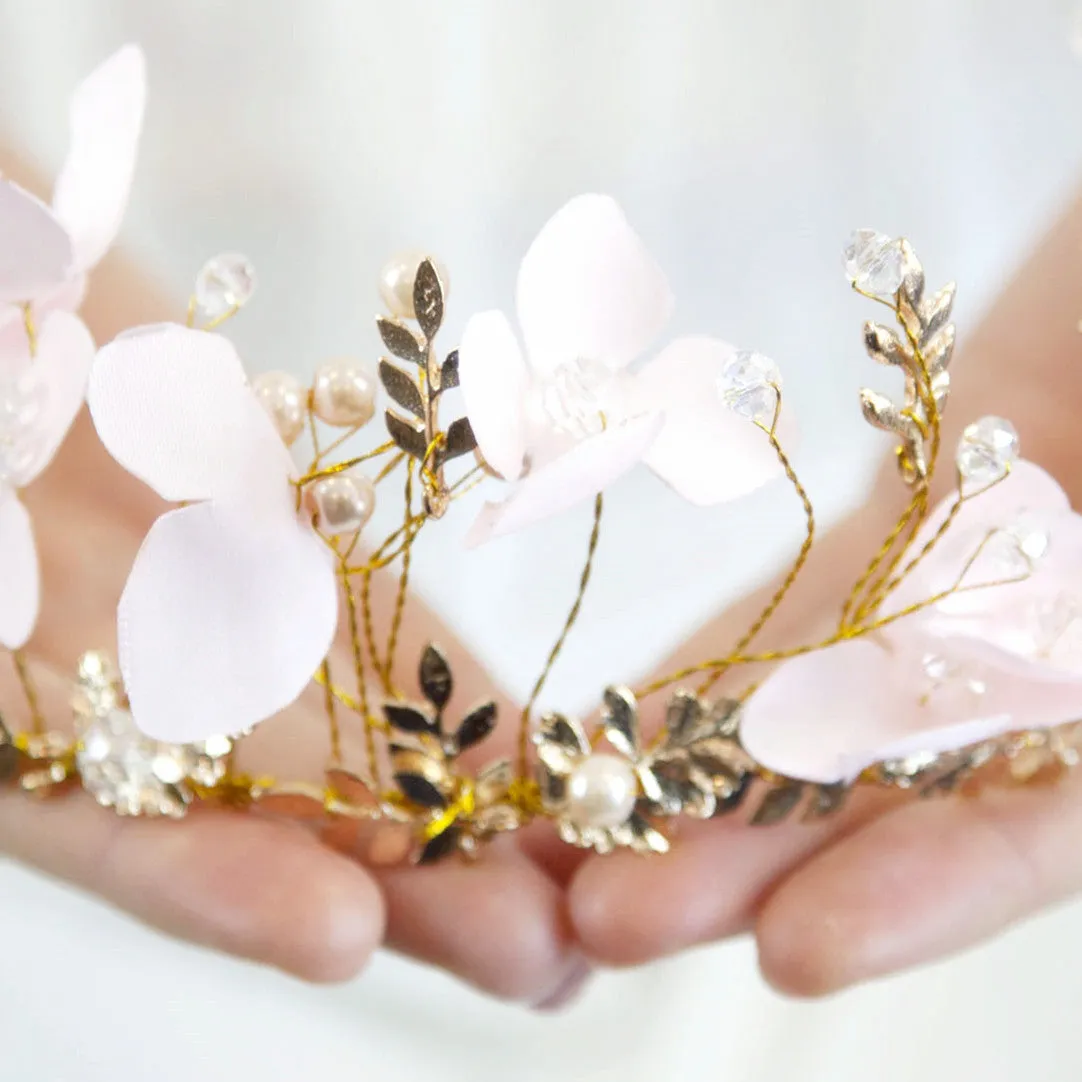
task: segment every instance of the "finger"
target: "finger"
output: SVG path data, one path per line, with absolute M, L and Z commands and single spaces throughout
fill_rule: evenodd
M 361 867 L 325 848 L 300 828 L 219 811 L 192 814 L 185 822 L 123 819 L 98 807 L 82 794 L 47 802 L 32 800 L 17 791 L 0 795 L 0 851 L 87 889 L 167 934 L 279 968 L 309 981 L 341 981 L 356 975 L 380 943 L 384 927 L 384 908 L 378 887 Z
M 587 955 L 610 966 L 638 965 L 698 945 L 746 932 L 752 925 L 761 899 L 783 873 L 834 837 L 838 837 L 882 811 L 885 794 L 863 794 L 844 813 L 815 825 L 793 822 L 769 828 L 752 828 L 740 817 L 713 822 L 680 824 L 670 852 L 663 856 L 643 857 L 626 851 L 588 859 L 576 873 L 569 886 L 568 905 L 572 923 Z
M 905 806 L 837 842 L 783 882 L 764 905 L 757 924 L 761 970 L 779 990 L 798 995 L 816 995 L 964 949 L 1038 909 L 1051 904 L 1082 887 L 1082 866 L 1077 843 L 1082 826 L 1082 778 L 1072 777 L 1056 787 L 986 792 L 978 798 L 921 802 Z
M 491 845 L 476 865 L 453 862 L 431 868 L 401 868 L 378 873 L 388 905 L 388 944 L 408 955 L 441 967 L 478 988 L 500 998 L 540 1006 L 556 998 L 587 977 L 590 969 L 574 942 L 559 888 L 508 838 L 503 843 Z

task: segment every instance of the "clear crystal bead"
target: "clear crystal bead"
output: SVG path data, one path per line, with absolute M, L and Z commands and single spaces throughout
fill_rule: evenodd
M 556 430 L 578 439 L 599 435 L 613 418 L 609 416 L 611 409 L 606 410 L 606 393 L 614 383 L 612 373 L 605 365 L 596 360 L 581 358 L 557 367 L 541 389 L 540 399 L 542 408 L 548 420 Z
M 866 293 L 882 297 L 893 297 L 901 286 L 903 279 L 903 255 L 901 246 L 897 240 L 872 229 L 859 229 L 852 233 L 844 249 L 843 258 L 846 275 L 857 288 Z
M 139 731 L 130 712 L 116 704 L 119 697 L 113 687 L 110 697 L 104 697 L 93 662 L 83 676 L 86 707 L 79 720 L 76 762 L 84 788 L 100 803 L 127 815 L 182 815 L 191 796 L 185 784 L 188 779 L 207 785 L 213 784 L 223 776 L 231 743 L 224 739 L 202 745 L 173 745 L 152 740 Z
M 781 385 L 781 374 L 775 362 L 761 353 L 745 350 L 737 350 L 725 361 L 717 381 L 718 392 L 724 404 L 736 413 L 762 424 L 771 424 L 777 407 L 778 391 Z
M 1019 453 L 1019 436 L 1009 421 L 999 417 L 987 416 L 967 426 L 964 430 L 957 449 L 956 462 L 963 481 L 977 486 L 990 484 L 1002 478 L 1010 466 L 1017 460 Z
M 202 267 L 197 277 L 195 287 L 195 299 L 199 313 L 208 321 L 217 320 L 242 307 L 251 299 L 256 287 L 256 278 L 254 269 L 248 258 L 239 253 L 223 253 L 212 258 Z

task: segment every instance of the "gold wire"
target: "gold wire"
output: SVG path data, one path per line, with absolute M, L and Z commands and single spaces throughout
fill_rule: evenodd
M 814 543 L 816 525 L 813 506 L 809 496 L 798 477 L 776 434 L 777 424 L 781 408 L 781 390 L 776 388 L 778 397 L 773 422 L 768 430 L 762 425 L 783 468 L 787 478 L 801 500 L 805 516 L 806 530 L 804 539 L 795 561 L 786 577 L 752 625 L 736 644 L 732 652 L 739 655 L 755 639 L 777 610 L 802 571 L 808 559 Z M 720 665 L 697 689 L 697 695 L 705 696 L 728 669 Z M 646 691 L 639 693 L 640 697 L 650 693 Z
M 397 698 L 399 694 L 395 688 L 393 675 L 399 634 L 404 614 L 411 567 L 412 544 L 417 533 L 410 533 L 409 524 L 413 517 L 412 507 L 413 499 L 413 465 L 412 461 L 407 464 L 404 498 L 405 502 L 405 520 L 403 528 L 407 534 L 402 550 L 402 568 L 400 573 L 395 603 L 387 641 L 384 665 L 384 686 Z
M 11 654 L 18 679 L 29 709 L 32 732 L 36 735 L 42 735 L 46 730 L 46 724 L 35 685 L 31 676 L 25 655 L 22 650 L 13 650 Z
M 603 507 L 603 496 L 599 492 L 595 498 L 593 521 L 586 558 L 575 599 L 561 631 L 533 688 L 521 715 L 518 754 L 518 770 L 520 778 L 526 778 L 528 769 L 531 713 L 579 615 L 592 572 L 593 564 L 598 545 Z
M 341 766 L 342 760 L 341 734 L 337 716 L 336 701 L 333 691 L 333 685 L 329 658 L 325 658 L 321 667 L 321 682 L 325 689 L 324 702 L 325 709 L 328 716 L 331 748 L 331 762 L 333 766 Z
M 363 646 L 358 625 L 356 602 L 351 582 L 343 566 L 342 573 L 342 583 L 346 599 L 348 630 L 358 689 L 360 713 L 364 723 L 366 758 L 369 777 L 374 778 L 377 790 L 382 790 L 382 771 L 376 743 L 376 732 L 379 727 L 371 712 L 368 696 L 367 678 Z M 369 648 L 373 670 L 378 671 L 378 658 L 374 652 L 374 644 L 369 639 Z M 366 621 L 366 630 L 369 626 L 367 614 L 370 607 L 365 601 Z
M 315 481 L 341 473 L 355 466 L 380 456 L 395 448 L 393 440 L 388 442 L 365 454 L 336 464 L 332 466 L 310 471 L 292 483 L 299 488 Z

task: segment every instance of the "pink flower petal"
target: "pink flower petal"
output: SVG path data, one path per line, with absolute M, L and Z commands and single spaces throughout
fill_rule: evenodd
M 96 265 L 116 238 L 125 212 L 134 171 L 145 106 L 146 88 L 146 64 L 141 48 L 128 44 L 99 66 L 77 89 L 71 102 L 71 143 L 68 156 L 55 187 L 53 204 L 57 216 L 73 240 L 77 270 L 86 271 Z
M 36 300 L 61 287 L 73 273 L 73 258 L 72 244 L 65 229 L 48 208 L 33 196 L 8 181 L 0 180 L 0 255 L 0 304 L 17 304 Z
M 293 515 L 254 515 L 247 509 L 210 502 L 169 512 L 154 523 L 137 556 L 118 608 L 119 661 L 137 725 L 152 738 L 179 743 L 202 740 L 215 734 L 239 734 L 296 701 L 331 646 L 337 618 L 336 582 L 330 554 L 316 535 Z
M 1024 726 L 1022 720 L 1012 716 L 1013 702 L 994 692 L 959 705 L 956 699 L 932 696 L 925 707 L 919 703 L 925 688 L 919 665 L 912 656 L 895 657 L 871 641 L 853 640 L 782 663 L 750 697 L 744 707 L 740 732 L 747 751 L 766 768 L 793 777 L 824 784 L 853 780 L 866 767 L 885 758 L 922 751 L 934 754 L 963 747 Z
M 283 498 L 288 495 L 287 479 L 293 462 L 269 419 L 248 386 L 239 358 L 230 342 L 219 335 L 168 324 L 121 336 L 100 350 L 92 368 L 87 400 L 98 434 L 113 457 L 167 500 L 177 501 L 216 498 L 274 490 Z
M 12 489 L 0 486 L 0 644 L 9 649 L 18 649 L 24 645 L 32 633 L 37 620 L 40 602 L 40 578 L 38 561 L 30 517 L 17 495 Z
M 541 230 L 522 262 L 518 278 L 517 308 L 530 366 L 542 375 L 561 364 L 583 359 L 602 362 L 614 370 L 624 366 L 645 350 L 668 321 L 673 303 L 666 280 L 614 200 L 607 196 L 588 194 L 571 199 Z
M 631 381 L 631 408 L 663 410 L 666 423 L 645 456 L 645 463 L 685 499 L 702 506 L 738 499 L 785 473 L 767 435 L 749 419 L 727 408 L 716 386 L 724 361 L 734 352 L 731 345 L 705 336 L 676 339 Z M 786 447 L 786 432 L 779 421 L 779 436 Z
M 28 432 L 31 451 L 13 481 L 18 488 L 29 484 L 44 471 L 60 448 L 83 404 L 88 376 L 95 353 L 95 344 L 88 329 L 76 315 L 58 311 L 48 317 L 41 328 L 37 341 L 37 351 L 32 362 L 28 356 L 18 384 L 22 389 L 40 403 L 40 410 Z
M 657 413 L 635 418 L 581 441 L 569 451 L 527 475 L 515 484 L 511 493 L 503 502 L 486 504 L 471 528 L 465 543 L 472 547 L 496 537 L 515 532 L 567 510 L 601 491 L 636 464 L 661 428 L 663 417 Z
M 529 374 L 517 340 L 507 318 L 497 310 L 474 315 L 466 325 L 459 344 L 459 379 L 468 416 L 479 447 L 487 463 L 507 480 L 514 480 L 521 475 L 526 446 L 525 402 L 529 387 Z
M 1031 519 L 1035 523 L 1049 523 L 1069 510 L 1069 501 L 1058 484 L 1044 471 L 1034 464 L 1022 460 L 1015 464 L 1007 478 L 984 493 L 966 502 L 945 534 L 932 550 L 888 597 L 880 609 L 880 615 L 890 615 L 952 588 L 989 531 L 1010 527 L 1017 522 Z M 953 495 L 937 506 L 918 534 L 910 553 L 915 556 L 937 533 L 955 501 Z M 983 607 L 982 592 L 969 592 L 957 600 L 965 607 Z M 975 564 L 965 579 L 970 585 L 1002 577 L 992 568 L 992 577 L 981 576 Z

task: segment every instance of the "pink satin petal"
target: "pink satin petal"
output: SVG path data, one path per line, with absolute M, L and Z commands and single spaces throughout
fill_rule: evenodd
M 219 335 L 166 324 L 122 336 L 100 350 L 92 368 L 87 400 L 98 434 L 113 457 L 167 500 L 177 501 L 227 497 L 237 493 L 262 493 L 274 488 L 284 498 L 293 460 L 248 386 L 241 363 L 231 343 Z
M 573 198 L 545 224 L 523 259 L 518 277 L 517 308 L 529 362 L 534 371 L 545 374 L 559 365 L 578 360 L 599 361 L 614 369 L 625 366 L 651 344 L 668 320 L 674 303 L 665 278 L 615 201 L 608 196 L 589 194 Z
M 479 447 L 487 463 L 507 480 L 517 479 L 521 475 L 526 446 L 526 429 L 524 409 L 530 381 L 524 358 L 514 332 L 505 316 L 496 310 L 474 315 L 466 325 L 459 343 L 459 379 L 468 416 Z
M 146 62 L 142 51 L 137 45 L 126 45 L 103 63 L 82 82 L 73 95 L 70 114 L 71 140 L 68 156 L 55 187 L 53 204 L 57 217 L 69 232 L 75 249 L 75 265 L 79 271 L 88 271 L 100 260 L 116 238 L 125 212 L 134 171 L 145 106 L 146 90 Z
M 1020 726 L 1011 713 L 1017 703 L 992 691 L 986 697 L 948 698 L 942 693 L 920 702 L 929 685 L 915 659 L 909 655 L 895 656 L 868 640 L 852 640 L 782 663 L 750 697 L 744 707 L 740 733 L 746 749 L 765 767 L 786 775 L 823 784 L 852 780 L 866 767 L 885 758 L 922 751 L 937 754 L 999 735 Z
M 653 409 L 665 412 L 665 425 L 645 456 L 645 463 L 684 498 L 702 507 L 738 499 L 785 473 L 766 434 L 749 419 L 733 412 L 723 401 L 716 385 L 724 362 L 735 350 L 725 342 L 707 337 L 685 337 L 672 342 L 630 382 L 632 410 Z M 779 420 L 779 438 L 789 451 L 786 431 Z
M 13 479 L 18 488 L 29 484 L 47 468 L 66 437 L 83 404 L 88 376 L 95 353 L 95 344 L 85 324 L 74 314 L 58 311 L 46 318 L 38 337 L 35 357 L 24 371 L 20 381 L 41 404 L 40 411 L 28 433 L 31 451 L 23 467 Z
M 20 649 L 31 636 L 38 617 L 40 602 L 40 572 L 31 522 L 28 512 L 12 489 L 0 486 L 0 644 L 8 649 Z
M 118 608 L 119 661 L 137 725 L 151 737 L 181 744 L 219 734 L 239 734 L 292 703 L 302 692 L 331 646 L 337 619 L 336 582 L 330 554 L 314 532 L 292 515 L 251 516 L 248 509 L 209 502 L 169 512 L 154 524 L 138 553 Z
M 890 615 L 951 588 L 990 530 L 1009 527 L 1024 516 L 1036 522 L 1051 522 L 1069 510 L 1069 501 L 1060 486 L 1044 470 L 1032 463 L 1021 461 L 1015 464 L 1007 478 L 987 491 L 965 503 L 946 533 L 930 552 L 891 594 L 880 609 L 881 615 Z M 949 514 L 955 499 L 952 495 L 938 505 L 917 535 L 911 550 L 914 556 L 934 537 Z M 960 605 L 980 604 L 974 591 L 958 601 Z M 977 577 L 975 566 L 967 577 L 969 584 L 993 580 Z
M 659 413 L 634 418 L 599 435 L 582 440 L 569 451 L 527 475 L 515 484 L 511 493 L 502 503 L 486 503 L 467 535 L 466 544 L 473 547 L 493 538 L 512 533 L 563 512 L 601 491 L 636 464 L 659 431 L 663 420 Z
M 11 182 L 0 179 L 0 304 L 31 302 L 61 287 L 72 276 L 74 255 L 71 241 L 64 227 L 43 203 Z

